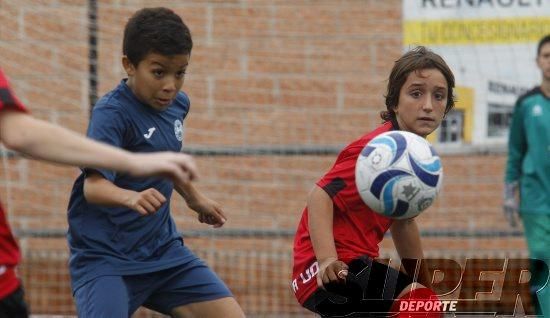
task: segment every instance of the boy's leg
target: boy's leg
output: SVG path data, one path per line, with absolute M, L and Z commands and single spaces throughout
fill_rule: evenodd
M 185 264 L 165 270 L 156 272 L 155 287 L 151 294 L 143 304 L 146 307 L 174 317 L 220 317 L 220 313 L 223 313 L 223 317 L 244 317 L 242 310 L 227 287 L 215 273 L 199 258 L 195 259 Z
M 74 296 L 79 318 L 128 318 L 131 314 L 129 311 L 129 302 L 127 288 L 122 277 L 118 276 L 103 276 L 94 279 L 77 289 Z
M 531 267 L 532 277 L 530 283 L 533 297 L 533 301 L 537 315 L 546 317 L 550 317 L 550 288 L 549 284 L 550 250 L 548 247 L 550 244 L 550 215 L 544 215 L 532 213 L 522 213 L 522 220 L 524 224 L 524 230 L 531 260 Z
M 231 318 L 240 318 L 245 316 L 239 305 L 233 297 L 227 297 L 210 301 L 199 302 L 177 307 L 173 309 L 171 315 L 175 318 L 216 318 L 221 316 Z
M 550 295 L 549 276 L 550 256 L 546 259 L 532 259 L 530 268 L 532 273 L 531 279 L 532 283 L 531 284 L 533 295 L 537 298 L 532 300 L 535 304 L 536 308 L 536 314 L 542 317 L 550 317 Z
M 21 286 L 13 292 L 2 299 L 0 299 L 0 318 L 28 318 L 28 310 L 27 305 L 24 299 L 24 294 L 23 289 Z

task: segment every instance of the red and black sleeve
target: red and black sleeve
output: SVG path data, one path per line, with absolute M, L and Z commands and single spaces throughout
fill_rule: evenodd
M 17 98 L 13 93 L 9 85 L 9 83 L 1 68 L 0 71 L 0 110 L 9 109 L 17 110 L 22 111 L 26 111 L 26 108 L 24 106 Z

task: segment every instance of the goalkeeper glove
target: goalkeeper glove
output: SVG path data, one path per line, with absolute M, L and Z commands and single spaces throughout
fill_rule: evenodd
M 503 211 L 506 218 L 511 227 L 516 227 L 517 225 L 518 214 L 519 202 L 517 193 L 518 191 L 518 187 L 519 183 L 515 180 L 514 182 L 506 183 L 504 187 L 503 200 Z

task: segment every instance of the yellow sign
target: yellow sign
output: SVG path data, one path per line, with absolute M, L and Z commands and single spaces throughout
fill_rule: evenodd
M 421 45 L 486 44 L 510 44 L 517 43 L 536 42 L 543 36 L 550 33 L 550 17 L 529 17 L 527 18 L 491 19 L 451 20 L 417 20 L 404 22 L 404 42 L 405 46 Z

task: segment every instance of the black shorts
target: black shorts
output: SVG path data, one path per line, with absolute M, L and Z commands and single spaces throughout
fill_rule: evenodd
M 325 289 L 318 289 L 304 302 L 304 307 L 319 314 L 323 317 L 387 317 L 390 309 L 398 295 L 402 292 L 404 288 L 411 284 L 413 281 L 408 275 L 386 265 L 373 260 L 367 257 L 361 257 L 353 260 L 349 264 L 348 274 L 345 284 L 332 283 L 325 285 Z
M 24 292 L 21 286 L 10 294 L 4 298 L 0 299 L 0 318 L 26 318 L 29 316 L 28 309 L 27 305 L 24 299 Z

